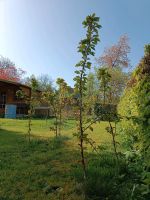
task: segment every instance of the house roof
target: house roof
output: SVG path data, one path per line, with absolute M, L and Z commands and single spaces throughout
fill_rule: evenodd
M 32 88 L 28 86 L 20 83 L 8 80 L 0 79 L 0 82 L 7 83 L 13 85 L 25 87 L 30 89 Z

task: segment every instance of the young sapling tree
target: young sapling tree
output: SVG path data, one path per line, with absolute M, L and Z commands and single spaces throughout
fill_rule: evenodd
M 118 160 L 117 146 L 116 139 L 116 125 L 117 115 L 116 110 L 114 105 L 108 103 L 112 103 L 110 101 L 110 99 L 106 98 L 107 96 L 108 90 L 110 93 L 111 87 L 110 88 L 111 75 L 109 73 L 107 68 L 103 67 L 98 69 L 97 77 L 99 81 L 100 85 L 100 90 L 102 90 L 103 95 L 103 102 L 99 108 L 100 112 L 99 113 L 103 119 L 104 120 L 108 121 L 109 125 L 110 126 L 106 128 L 107 132 L 111 134 L 112 138 L 112 142 L 113 144 L 114 150 L 117 160 Z M 112 121 L 114 121 L 115 125 L 113 128 Z
M 44 91 L 42 94 L 42 97 L 43 99 L 49 106 L 52 111 L 52 116 L 53 114 L 55 119 L 54 124 L 54 126 L 52 126 L 51 125 L 50 130 L 54 131 L 56 138 L 58 135 L 58 127 L 59 121 L 58 123 L 59 117 L 59 107 L 58 102 L 59 104 L 58 99 L 58 94 L 56 90 L 46 90 L 48 91 Z
M 59 114 L 58 120 L 59 118 L 58 127 L 58 134 L 61 135 L 61 131 L 63 122 L 63 111 L 65 104 L 66 99 L 66 95 L 68 87 L 67 84 L 64 79 L 60 78 L 58 78 L 56 82 L 58 86 L 57 94 L 58 96 L 58 116 Z
M 86 17 L 85 21 L 83 21 L 83 27 L 86 28 L 87 31 L 85 39 L 83 39 L 79 42 L 78 51 L 79 52 L 81 53 L 82 57 L 82 59 L 76 64 L 77 70 L 74 72 L 77 74 L 75 78 L 74 77 L 75 84 L 78 94 L 78 101 L 79 119 L 78 117 L 79 122 L 78 129 L 78 133 L 76 134 L 79 139 L 80 142 L 79 143 L 81 154 L 81 163 L 82 163 L 84 179 L 86 179 L 86 167 L 84 151 L 84 141 L 86 140 L 87 134 L 85 134 L 86 127 L 85 129 L 84 124 L 84 106 L 83 99 L 85 95 L 87 78 L 87 69 L 88 71 L 91 67 L 90 56 L 94 56 L 95 54 L 95 47 L 99 41 L 99 36 L 98 31 L 101 26 L 100 27 L 99 21 L 99 17 L 96 17 L 95 13 Z
M 34 78 L 33 78 L 29 81 L 31 82 L 30 87 L 31 85 L 31 96 L 27 96 L 22 90 L 18 90 L 16 93 L 16 96 L 20 98 L 25 99 L 26 103 L 29 105 L 28 116 L 28 135 L 29 143 L 30 145 L 31 139 L 31 135 L 32 117 L 34 113 L 35 106 L 37 106 L 39 104 L 40 100 L 40 94 L 39 96 L 40 91 L 38 91 L 38 81 Z

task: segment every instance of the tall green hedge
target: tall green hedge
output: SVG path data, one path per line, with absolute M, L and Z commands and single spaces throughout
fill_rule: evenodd
M 118 106 L 118 112 L 121 118 L 119 125 L 119 131 L 122 136 L 123 145 L 125 144 L 127 155 L 130 155 L 129 169 L 131 169 L 134 175 L 134 182 L 135 182 L 134 186 L 136 187 L 135 191 L 139 191 L 143 198 L 141 199 L 149 199 L 150 195 L 150 44 L 145 46 L 145 54 L 137 67 L 134 71 L 130 80 Z
M 130 144 L 131 147 L 140 150 L 148 150 L 150 141 L 150 45 L 146 45 L 145 48 L 145 54 L 144 56 L 137 67 L 134 71 L 125 91 L 123 96 L 118 106 L 118 112 L 122 118 L 120 125 L 120 132 L 123 134 Z

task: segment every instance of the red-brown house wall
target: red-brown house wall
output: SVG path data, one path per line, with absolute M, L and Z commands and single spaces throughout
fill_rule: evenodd
M 16 91 L 20 90 L 21 89 L 26 95 L 26 96 L 30 97 L 31 95 L 31 88 L 25 86 L 19 85 L 15 85 L 8 83 L 7 83 L 0 81 L 0 93 L 3 92 L 7 93 L 6 94 L 6 104 L 12 104 L 17 105 L 19 103 L 26 103 L 24 99 L 17 99 L 16 96 Z M 5 112 L 3 108 L 0 108 L 0 114 L 3 114 Z

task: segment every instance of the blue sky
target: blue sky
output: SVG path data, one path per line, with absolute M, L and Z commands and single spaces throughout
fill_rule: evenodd
M 130 40 L 131 52 L 129 56 L 131 61 L 132 66 L 136 66 L 143 54 L 143 48 L 146 43 L 150 43 L 150 14 L 149 10 L 150 6 L 150 0 L 0 0 L 0 55 L 8 57 L 20 67 L 27 71 L 27 75 L 36 74 L 34 75 L 49 74 L 54 80 L 58 77 L 62 77 L 71 85 L 73 85 L 73 81 L 75 66 L 81 56 L 77 52 L 78 43 L 85 33 L 82 27 L 82 22 L 87 15 L 95 12 L 98 17 L 99 15 L 102 28 L 100 34 L 101 41 L 96 48 L 96 57 L 102 54 L 105 47 L 110 46 L 118 41 L 119 37 L 124 34 L 128 35 Z

